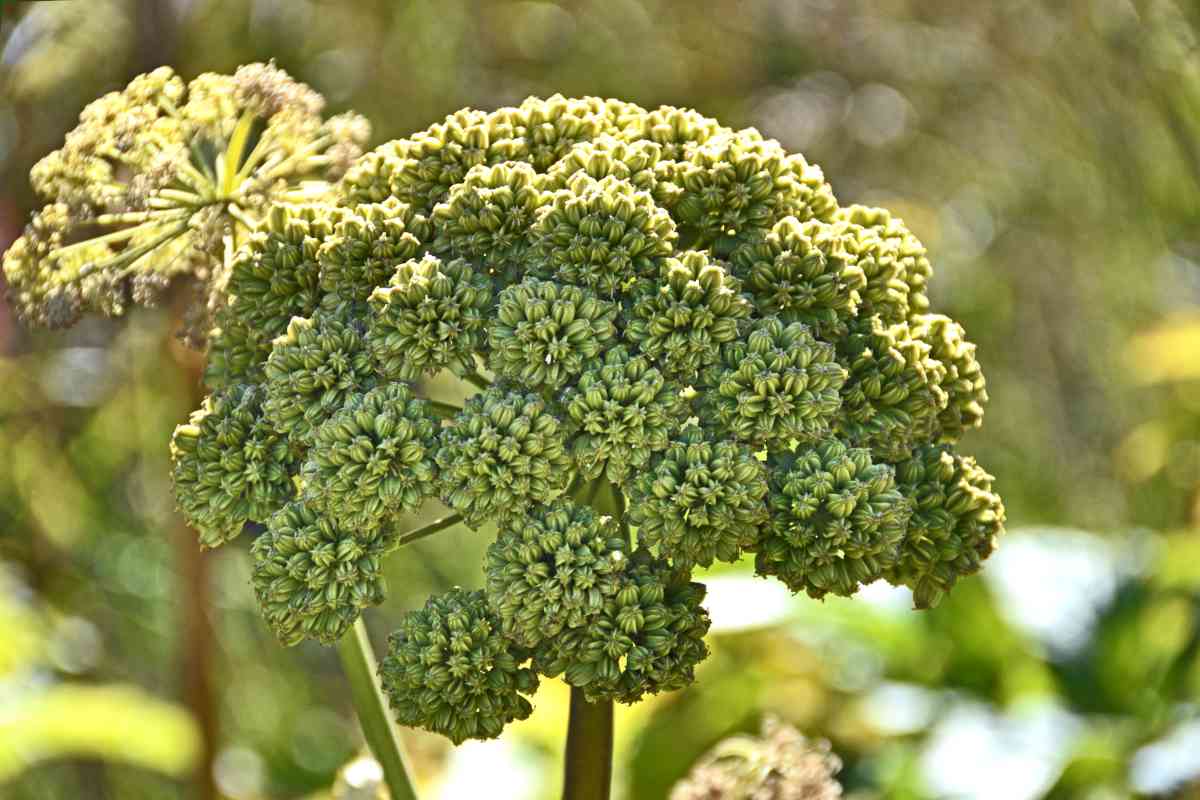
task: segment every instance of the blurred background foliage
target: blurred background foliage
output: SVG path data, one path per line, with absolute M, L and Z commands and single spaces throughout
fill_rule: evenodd
M 326 95 L 334 110 L 356 109 L 374 122 L 375 144 L 423 128 L 465 104 L 489 108 L 555 92 L 692 106 L 733 126 L 753 125 L 824 167 L 841 202 L 879 203 L 899 211 L 932 252 L 936 303 L 966 326 L 989 376 L 989 424 L 964 443 L 997 478 L 1013 528 L 983 575 L 964 582 L 937 611 L 914 613 L 903 591 L 871 586 L 853 601 L 810 602 L 733 569 L 711 577 L 712 654 L 694 688 L 619 712 L 618 769 L 623 797 L 655 800 L 716 740 L 773 712 L 830 741 L 846 763 L 842 778 L 851 798 L 1200 798 L 1200 270 L 1200 8 L 1183 0 L 1022 0 L 993 4 L 924 0 L 560 0 L 402 2 L 386 0 L 69 0 L 4 4 L 0 24 L 0 246 L 15 238 L 33 204 L 26 177 L 32 162 L 58 145 L 84 103 L 146 69 L 169 63 L 186 77 L 270 58 Z M 308 797 L 369 795 L 370 779 L 333 653 L 314 645 L 281 650 L 254 611 L 246 543 L 205 555 L 207 597 L 194 591 L 193 544 L 172 511 L 166 443 L 196 401 L 196 357 L 176 344 L 177 310 L 139 311 L 119 324 L 93 319 L 68 332 L 30 334 L 0 306 L 0 795 L 14 799 L 212 797 L 196 770 L 231 800 Z M 539 694 L 536 714 L 495 742 L 451 750 L 441 740 L 406 733 L 429 798 L 487 797 L 555 797 L 567 693 L 553 682 Z M 483 537 L 456 528 L 390 561 L 390 603 L 367 617 L 378 647 L 400 612 L 454 582 L 475 587 Z M 216 629 L 211 641 L 195 628 L 197 613 Z M 187 656 L 196 636 L 208 663 Z

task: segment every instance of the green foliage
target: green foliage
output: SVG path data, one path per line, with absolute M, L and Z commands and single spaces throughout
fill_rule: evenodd
M 496 738 L 509 721 L 527 718 L 533 709 L 525 695 L 531 695 L 539 685 L 536 673 L 525 665 L 529 654 L 500 634 L 498 621 L 481 591 L 454 590 L 430 597 L 423 608 L 406 614 L 395 632 L 390 635 L 387 657 L 380 664 L 380 677 L 398 721 L 442 734 L 457 744 L 469 738 Z

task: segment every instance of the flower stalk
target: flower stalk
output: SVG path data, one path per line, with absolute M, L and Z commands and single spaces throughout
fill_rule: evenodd
M 351 697 L 365 737 L 373 755 L 382 767 L 386 783 L 392 800 L 416 800 L 418 796 L 410 776 L 401 742 L 388 713 L 385 700 L 376 676 L 376 663 L 365 625 L 360 617 L 348 633 L 337 643 L 337 649 L 351 692 Z

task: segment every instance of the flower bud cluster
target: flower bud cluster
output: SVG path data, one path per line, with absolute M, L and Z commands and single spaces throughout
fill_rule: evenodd
M 691 683 L 709 625 L 694 569 L 752 556 L 758 572 L 813 596 L 848 595 L 880 577 L 912 587 L 918 606 L 932 605 L 986 556 L 1003 524 L 1003 507 L 984 471 L 952 449 L 965 430 L 979 425 L 987 395 L 975 351 L 956 322 L 929 312 L 926 251 L 900 221 L 881 209 L 839 208 L 820 170 L 752 129 L 734 131 L 691 110 L 555 96 L 489 112 L 465 109 L 417 134 L 383 145 L 355 162 L 336 186 L 296 203 L 274 195 L 223 262 L 205 379 L 215 393 L 172 443 L 179 505 L 210 547 L 230 539 L 251 522 L 268 528 L 255 542 L 255 586 L 265 617 L 283 641 L 333 640 L 384 594 L 379 561 L 405 538 L 396 523 L 438 500 L 470 529 L 492 531 L 482 591 L 455 590 L 407 616 L 382 670 L 400 720 L 461 739 L 496 735 L 506 722 L 527 716 L 537 674 L 560 676 L 594 700 L 634 700 Z M 309 89 L 284 83 L 274 68 L 255 68 L 231 83 L 206 78 L 172 102 L 236 145 L 244 107 L 299 132 L 318 104 Z M 59 216 L 74 214 L 81 183 L 62 180 L 63 197 L 9 255 L 18 288 L 49 317 L 66 320 L 104 294 L 108 272 L 90 271 L 70 289 L 35 278 L 47 259 L 80 258 L 89 247 L 65 251 Z M 141 124 L 96 108 L 114 135 L 136 143 Z M 285 168 L 255 145 L 242 167 Z M 166 77 L 136 90 L 155 96 L 183 92 Z M 429 396 L 451 387 L 462 406 Z
M 362 151 L 370 127 L 356 114 L 322 119 L 323 97 L 270 64 L 250 64 L 231 75 L 203 74 L 187 84 L 166 66 L 137 77 L 121 91 L 110 92 L 87 106 L 59 149 L 42 158 L 30 172 L 33 190 L 46 204 L 3 259 L 10 300 L 23 318 L 52 327 L 72 324 L 84 311 L 121 315 L 133 302 L 152 306 L 175 278 L 189 277 L 201 283 L 214 307 L 223 301 L 225 243 L 248 235 L 271 203 L 287 198 L 304 181 L 336 179 Z
M 540 683 L 535 672 L 525 664 L 529 658 L 528 652 L 500 634 L 500 622 L 481 591 L 458 589 L 430 597 L 423 609 L 408 613 L 390 636 L 387 656 L 380 665 L 380 679 L 399 723 L 423 727 L 444 735 L 457 744 L 469 738 L 495 738 L 510 721 L 528 718 L 533 708 L 528 699 Z

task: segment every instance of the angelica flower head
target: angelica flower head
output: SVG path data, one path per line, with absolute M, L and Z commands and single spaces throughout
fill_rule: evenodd
M 692 110 L 556 96 L 493 111 L 467 109 L 356 159 L 336 185 L 292 197 L 295 180 L 341 169 L 362 132 L 351 118 L 321 120 L 319 97 L 270 66 L 183 83 L 170 72 L 155 73 L 87 111 L 79 132 L 34 176 L 51 200 L 6 259 L 18 305 L 59 323 L 88 308 L 119 312 L 122 285 L 149 297 L 186 250 L 216 263 L 206 382 L 214 393 L 173 439 L 178 504 L 209 547 L 256 528 L 254 587 L 265 618 L 284 643 L 333 640 L 384 595 L 381 559 L 410 540 L 459 523 L 492 539 L 477 590 L 455 589 L 407 615 L 383 665 L 384 682 L 400 720 L 461 739 L 495 736 L 507 722 L 526 716 L 537 675 L 560 676 L 592 701 L 631 701 L 692 683 L 709 625 L 696 568 L 749 558 L 759 574 L 816 597 L 851 594 L 877 578 L 911 586 L 916 606 L 932 606 L 989 554 L 1005 517 L 989 475 L 954 447 L 982 419 L 988 392 L 974 349 L 961 326 L 929 308 L 930 257 L 912 232 L 885 210 L 839 205 L 819 168 L 753 129 L 733 130 Z M 115 238 L 78 240 L 72 226 L 83 218 L 123 225 Z M 438 524 L 405 534 L 402 521 L 440 505 L 451 512 Z
M 121 91 L 110 92 L 86 107 L 61 147 L 38 162 L 30 173 L 34 191 L 46 203 L 3 259 L 11 304 L 30 322 L 56 327 L 72 324 L 84 311 L 120 315 L 133 303 L 153 304 L 173 279 L 189 275 L 205 286 L 217 306 L 225 278 L 224 248 L 246 236 L 271 203 L 298 189 L 301 181 L 336 179 L 360 152 L 370 133 L 366 121 L 354 114 L 323 119 L 323 97 L 272 64 L 250 64 L 229 75 L 206 73 L 187 83 L 166 66 L 137 77 Z

